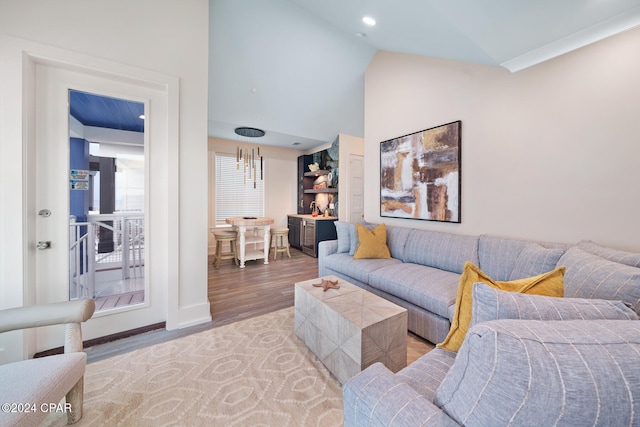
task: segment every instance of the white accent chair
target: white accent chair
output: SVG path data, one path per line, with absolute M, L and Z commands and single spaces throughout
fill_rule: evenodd
M 83 351 L 81 324 L 91 318 L 95 309 L 95 302 L 90 299 L 78 300 L 0 310 L 0 333 L 22 329 L 61 324 L 65 324 L 65 337 L 64 354 L 49 356 L 0 365 L 0 404 L 4 405 L 0 414 L 0 426 L 39 426 L 51 411 L 48 405 L 57 404 L 66 396 L 67 422 L 72 425 L 82 418 L 83 394 L 83 379 L 86 363 L 86 355 Z M 24 405 L 29 403 L 35 411 L 24 411 L 20 405 L 12 408 L 6 404 Z

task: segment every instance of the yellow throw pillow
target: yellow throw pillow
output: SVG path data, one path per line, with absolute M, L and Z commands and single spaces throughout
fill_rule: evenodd
M 472 288 L 474 283 L 481 282 L 498 289 L 511 292 L 559 297 L 564 296 L 564 277 L 565 267 L 561 266 L 549 272 L 532 277 L 511 281 L 494 281 L 481 270 L 471 262 L 466 262 L 459 283 L 456 299 L 456 303 L 454 315 L 449 333 L 442 343 L 437 344 L 437 347 L 452 351 L 457 352 L 465 338 L 472 316 Z
M 359 223 L 356 223 L 356 227 L 358 238 L 358 245 L 353 257 L 354 259 L 391 258 L 390 252 L 386 243 L 386 225 L 383 223 L 379 225 L 372 230 L 367 229 L 367 228 Z

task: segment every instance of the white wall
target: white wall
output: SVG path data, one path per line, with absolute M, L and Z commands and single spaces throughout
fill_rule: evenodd
M 177 230 L 176 247 L 169 250 L 178 268 L 173 277 L 168 277 L 170 301 L 179 309 L 169 312 L 168 326 L 179 327 L 208 320 L 209 308 L 207 297 L 207 185 L 193 185 L 206 182 L 207 174 L 208 0 L 189 0 L 178 2 L 170 0 L 117 0 L 97 2 L 74 0 L 55 2 L 44 0 L 28 0 L 16 1 L 0 0 L 0 36 L 27 40 L 67 52 L 73 52 L 173 77 L 179 79 L 179 96 L 172 99 L 180 109 L 169 113 L 179 115 L 179 147 L 175 160 L 179 170 L 176 192 L 179 196 L 179 205 L 169 207 L 170 214 L 156 220 L 166 222 L 166 227 Z M 20 207 L 5 202 L 9 194 L 20 194 L 23 187 L 21 120 L 24 96 L 21 90 L 21 74 L 3 74 L 3 88 L 12 88 L 3 95 L 13 107 L 0 113 L 10 127 L 5 127 L 0 134 L 3 180 L 12 179 L 11 185 L 0 185 L 0 197 L 3 201 L 0 210 L 2 222 L 19 220 Z M 0 294 L 16 296 L 15 290 L 23 287 L 24 272 L 20 270 L 25 260 L 8 250 L 19 244 L 26 231 L 14 226 L 16 230 L 2 229 L 0 261 L 4 288 Z M 0 51 L 0 62 L 7 57 Z
M 287 227 L 287 215 L 297 213 L 297 158 L 303 153 L 297 150 L 281 148 L 242 142 L 241 147 L 246 148 L 255 148 L 260 147 L 260 151 L 265 160 L 265 217 L 274 218 L 274 227 Z M 235 155 L 239 142 L 209 137 L 209 225 L 212 229 L 215 225 L 215 153 L 221 153 Z M 209 232 L 209 253 L 213 254 L 215 251 L 213 235 Z
M 626 250 L 640 251 L 640 223 L 637 219 L 640 211 L 640 168 L 638 164 L 640 157 L 640 29 L 635 29 L 511 75 L 506 69 L 461 62 L 379 51 L 368 67 L 365 77 L 365 151 L 367 162 L 365 173 L 365 219 L 379 222 L 379 142 L 456 120 L 462 120 L 462 224 L 383 218 L 388 224 L 473 235 L 488 233 L 507 236 L 574 243 L 583 239 Z

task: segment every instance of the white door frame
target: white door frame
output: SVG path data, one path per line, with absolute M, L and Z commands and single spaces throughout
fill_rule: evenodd
M 165 145 L 156 148 L 162 155 L 163 170 L 150 170 L 150 180 L 156 188 L 162 188 L 162 193 L 152 199 L 153 217 L 149 215 L 150 232 L 159 248 L 156 252 L 154 285 L 166 289 L 166 305 L 165 314 L 168 330 L 180 327 L 179 289 L 179 78 L 10 36 L 1 35 L 0 40 L 0 71 L 3 77 L 0 81 L 0 207 L 0 270 L 0 308 L 29 305 L 36 303 L 34 270 L 36 205 L 33 188 L 35 177 L 31 161 L 35 158 L 35 71 L 36 64 L 40 63 L 129 82 L 162 91 L 164 108 L 161 114 L 167 120 L 162 129 Z M 25 331 L 0 334 L 0 363 L 29 357 L 36 351 L 35 333 Z

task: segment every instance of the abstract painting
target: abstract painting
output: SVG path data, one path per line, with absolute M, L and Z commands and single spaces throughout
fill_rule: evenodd
M 385 217 L 407 218 L 457 223 L 461 222 L 461 207 L 460 203 L 461 185 L 460 173 L 461 169 L 461 120 L 381 142 L 380 150 L 380 192 L 380 216 Z

